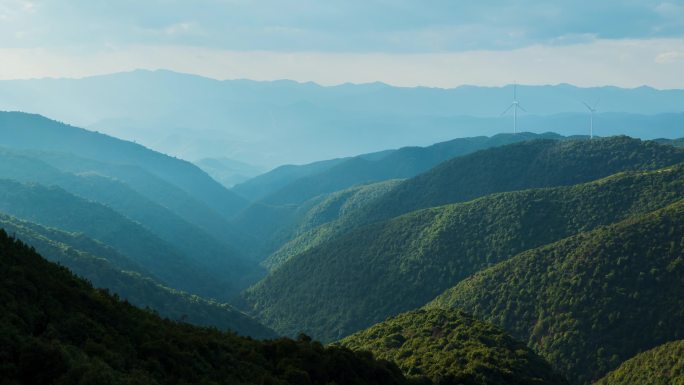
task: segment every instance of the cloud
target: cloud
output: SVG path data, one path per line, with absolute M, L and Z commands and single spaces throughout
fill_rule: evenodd
M 676 51 L 671 51 L 667 52 L 661 53 L 656 56 L 654 61 L 658 64 L 670 64 L 675 63 L 684 59 L 684 53 Z
M 684 35 L 681 5 L 676 2 L 607 0 L 598 1 L 486 0 L 477 1 L 433 0 L 427 2 L 419 0 L 262 0 L 258 1 L 230 0 L 116 0 L 36 0 L 30 1 L 0 0 L 0 18 L 8 16 L 3 3 L 31 4 L 31 13 L 14 14 L 13 22 L 0 24 L 0 47 L 42 48 L 59 46 L 146 45 L 172 44 L 241 51 L 261 50 L 286 52 L 299 51 L 415 53 L 448 52 L 489 49 L 506 50 L 541 44 L 566 45 L 598 39 L 634 39 L 680 37 Z M 21 42 L 14 39 L 13 30 L 27 30 Z

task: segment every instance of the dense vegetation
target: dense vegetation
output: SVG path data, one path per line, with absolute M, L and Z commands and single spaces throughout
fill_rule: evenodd
M 481 151 L 445 162 L 427 172 L 408 180 L 370 207 L 363 220 L 367 223 L 389 218 L 418 209 L 469 200 L 492 193 L 519 190 L 529 188 L 569 185 L 590 181 L 622 171 L 631 170 L 656 169 L 684 161 L 684 150 L 650 141 L 642 141 L 623 136 L 591 140 L 573 140 L 563 141 L 541 140 L 518 143 Z
M 460 283 L 436 299 L 430 306 L 460 308 L 473 314 L 476 318 L 492 322 L 518 338 L 526 341 L 530 347 L 549 361 L 553 367 L 577 384 L 589 384 L 619 366 L 621 362 L 640 352 L 668 341 L 684 337 L 684 295 L 684 199 L 665 208 L 645 215 L 636 216 L 619 223 L 579 234 L 553 244 L 528 251 L 479 273 Z
M 244 294 L 248 306 L 260 321 L 286 335 L 295 335 L 301 331 L 325 341 L 336 340 L 399 313 L 421 306 L 471 274 L 528 249 L 554 242 L 574 234 L 625 219 L 630 215 L 649 212 L 684 197 L 684 165 L 648 172 L 629 172 L 581 185 L 496 194 L 468 202 L 418 211 L 387 221 L 364 227 L 333 239 L 292 258 Z
M 458 310 L 430 309 L 432 310 L 418 310 L 396 316 L 342 340 L 341 344 L 355 350 L 369 350 L 379 358 L 394 361 L 408 375 L 426 375 L 437 384 L 462 384 L 483 385 L 488 384 L 507 385 L 511 384 L 524 385 L 561 385 L 567 383 L 562 377 L 554 372 L 548 363 L 534 353 L 521 342 L 514 339 L 499 329 L 490 324 L 476 320 L 472 317 Z
M 365 155 L 354 157 L 315 174 L 306 176 L 296 180 L 267 196 L 263 198 L 263 202 L 271 205 L 298 204 L 319 195 L 341 190 L 356 185 L 392 179 L 402 179 L 412 177 L 426 171 L 440 163 L 450 159 L 484 149 L 532 139 L 545 138 L 561 139 L 558 134 L 542 134 L 522 133 L 518 135 L 508 134 L 501 134 L 490 137 L 482 137 L 460 138 L 426 147 L 405 147 L 386 154 L 378 159 Z
M 667 343 L 637 355 L 623 363 L 619 368 L 611 372 L 603 378 L 595 383 L 597 385 L 631 385 L 635 384 L 644 385 L 680 385 L 684 384 L 684 340 L 680 340 L 673 342 Z
M 261 263 L 272 271 L 293 256 L 306 251 L 330 239 L 349 228 L 355 220 L 355 216 L 369 204 L 378 199 L 399 184 L 398 179 L 366 185 L 357 186 L 333 193 L 324 196 L 305 212 L 287 231 L 282 231 L 286 235 L 279 239 L 291 239 Z
M 261 261 L 284 245 L 286 249 L 281 251 L 264 264 L 270 267 L 275 266 L 274 261 L 281 261 L 289 258 L 293 251 L 309 249 L 306 245 L 311 239 L 316 243 L 350 227 L 351 223 L 347 222 L 344 226 L 336 226 L 334 233 L 330 227 L 305 235 L 305 239 L 296 241 L 291 245 L 285 245 L 300 234 L 291 229 L 299 227 L 297 221 L 301 219 L 301 214 L 328 195 L 363 185 L 401 178 L 411 177 L 432 167 L 445 160 L 482 149 L 537 138 L 549 138 L 560 139 L 559 134 L 541 134 L 522 133 L 518 135 L 504 134 L 487 137 L 461 138 L 424 147 L 406 147 L 401 149 L 361 155 L 352 158 L 338 159 L 314 163 L 302 166 L 285 166 L 274 170 L 236 187 L 237 190 L 264 187 L 270 183 L 273 187 L 278 187 L 239 214 L 233 222 L 234 227 L 242 229 L 255 237 L 246 248 L 251 256 Z
M 233 295 L 248 282 L 254 282 L 250 278 L 257 274 L 257 266 L 238 257 L 235 251 L 200 228 L 188 222 L 172 211 L 139 193 L 121 181 L 112 177 L 104 176 L 97 171 L 103 169 L 86 160 L 80 161 L 79 175 L 61 171 L 52 166 L 56 164 L 68 169 L 67 163 L 77 163 L 75 159 L 59 154 L 18 152 L 0 149 L 0 177 L 28 183 L 37 183 L 47 186 L 58 186 L 75 195 L 105 205 L 141 225 L 174 248 L 175 252 L 191 257 L 194 263 L 217 272 L 223 276 L 228 277 L 236 288 L 232 292 L 224 287 L 225 293 L 223 297 Z M 168 192 L 174 194 L 172 189 Z
M 164 317 L 175 320 L 182 320 L 196 325 L 213 327 L 223 330 L 230 330 L 242 335 L 258 338 L 269 338 L 277 336 L 274 332 L 229 305 L 208 300 L 167 287 L 161 284 L 145 270 L 112 248 L 91 239 L 81 234 L 75 234 L 48 228 L 14 218 L 0 213 L 0 228 L 34 247 L 45 258 L 69 268 L 74 273 L 89 280 L 96 287 L 105 288 L 134 305 L 143 308 L 150 308 Z
M 77 197 L 57 187 L 46 187 L 39 185 L 29 185 L 7 180 L 0 180 L 0 211 L 21 219 L 70 232 L 79 232 L 112 247 L 160 279 L 169 286 L 192 293 L 220 299 L 236 291 L 229 277 L 222 277 L 202 267 L 139 224 L 103 205 Z
M 4 384 L 297 384 L 407 384 L 396 365 L 338 347 L 325 347 L 304 337 L 296 341 L 282 339 L 260 342 L 213 330 L 163 320 L 152 314 L 135 308 L 78 279 L 65 269 L 47 262 L 27 246 L 8 237 L 4 231 L 0 230 L 0 376 Z

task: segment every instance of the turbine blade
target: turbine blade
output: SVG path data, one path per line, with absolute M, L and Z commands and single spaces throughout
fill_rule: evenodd
M 502 112 L 500 116 L 502 116 L 506 114 L 515 104 L 513 102 L 506 110 Z
M 517 106 L 518 109 L 519 107 L 522 111 L 526 112 L 528 111 L 524 108 L 518 103 Z
M 588 110 L 593 112 L 593 108 L 588 104 L 586 102 L 582 101 L 582 102 L 586 107 Z

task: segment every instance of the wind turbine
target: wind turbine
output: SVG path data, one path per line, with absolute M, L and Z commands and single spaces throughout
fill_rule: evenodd
M 598 100 L 594 103 L 593 107 L 588 104 L 584 101 L 582 102 L 590 112 L 590 139 L 593 139 L 593 118 L 594 114 L 597 110 L 596 108 L 599 102 L 599 100 Z
M 518 109 L 520 109 L 525 112 L 527 112 L 519 103 L 517 99 L 517 85 L 518 84 L 514 83 L 514 89 L 513 87 L 514 95 L 513 100 L 511 104 L 509 106 L 500 116 L 504 116 L 512 107 L 513 109 L 513 118 L 514 116 L 513 123 L 513 134 L 517 133 L 517 113 Z

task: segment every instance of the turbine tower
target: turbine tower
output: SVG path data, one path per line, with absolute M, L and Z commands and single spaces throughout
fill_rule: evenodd
M 513 100 L 511 104 L 509 106 L 500 116 L 502 116 L 506 114 L 512 107 L 513 109 L 513 133 L 516 134 L 517 132 L 517 115 L 518 109 L 520 109 L 525 112 L 527 112 L 519 103 L 517 99 L 517 85 L 518 84 L 514 83 L 514 89 L 513 87 L 514 95 Z
M 594 114 L 597 110 L 596 108 L 598 104 L 599 100 L 597 100 L 592 108 L 588 103 L 584 102 L 583 103 L 589 111 L 590 113 L 590 139 L 593 139 L 593 118 Z

